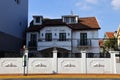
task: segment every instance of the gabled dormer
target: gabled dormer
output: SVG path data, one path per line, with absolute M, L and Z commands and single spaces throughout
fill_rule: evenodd
M 64 15 L 66 16 L 62 16 L 62 21 L 68 24 L 71 24 L 78 23 L 78 18 L 80 18 L 76 15 Z
M 36 25 L 41 25 L 43 20 L 43 16 L 33 16 L 33 24 Z

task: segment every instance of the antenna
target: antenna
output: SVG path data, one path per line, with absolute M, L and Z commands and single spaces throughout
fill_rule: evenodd
M 71 11 L 71 15 L 74 15 L 72 9 Z

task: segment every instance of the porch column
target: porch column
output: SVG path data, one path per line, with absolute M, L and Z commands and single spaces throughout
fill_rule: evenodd
M 86 51 L 81 51 L 82 57 L 82 67 L 83 73 L 87 73 L 87 60 L 86 55 Z
M 58 72 L 58 67 L 57 54 L 57 49 L 55 47 L 53 50 L 53 72 L 54 74 Z
M 117 73 L 116 68 L 116 59 L 115 54 L 119 53 L 116 51 L 109 51 L 109 52 L 111 56 L 111 64 L 113 72 L 115 75 Z

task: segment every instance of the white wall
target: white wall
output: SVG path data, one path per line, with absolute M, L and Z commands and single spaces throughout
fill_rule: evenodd
M 90 49 L 89 47 L 87 51 L 90 52 L 95 53 L 99 53 L 99 40 L 97 40 L 98 38 L 98 30 L 87 30 L 85 31 L 74 31 L 72 34 L 72 38 L 74 39 L 73 42 L 73 52 L 77 52 L 76 53 L 80 52 L 80 48 L 78 49 L 77 47 L 78 41 L 76 41 L 80 39 L 80 33 L 87 33 L 87 38 L 90 39 L 91 39 L 91 44 L 92 42 Z
M 82 58 L 57 58 L 57 51 L 53 51 L 53 56 L 54 54 L 53 58 L 31 58 L 27 59 L 28 64 L 26 68 L 27 75 L 28 74 L 43 74 L 60 73 L 73 74 L 77 73 L 92 74 L 113 74 L 120 73 L 119 71 L 119 67 L 118 63 L 116 68 L 115 53 L 117 52 L 111 52 L 111 58 L 86 58 L 85 56 L 86 52 L 82 53 Z M 23 62 L 22 58 L 0 58 L 0 74 L 23 74 Z M 117 72 L 115 71 L 118 70 Z
M 92 74 L 96 73 L 101 74 L 99 73 L 105 74 L 109 74 L 114 72 L 113 69 L 113 63 L 111 58 L 87 58 L 87 73 L 94 73 Z
M 45 39 L 45 33 L 52 33 L 52 36 L 53 40 L 51 41 L 50 42 L 48 41 L 49 42 L 45 41 L 40 41 L 42 42 L 38 41 L 38 50 L 41 50 L 53 47 L 57 47 L 64 48 L 68 50 L 71 50 L 71 41 L 70 40 L 66 41 L 58 41 L 59 37 L 59 33 L 66 33 L 66 39 L 71 39 L 71 29 L 69 27 L 63 26 L 52 26 L 54 27 L 50 26 L 52 27 L 46 27 L 41 30 L 40 31 L 39 39 Z M 58 39 L 56 40 L 54 40 L 54 39 Z M 43 33 L 43 37 L 42 35 Z
M 82 59 L 80 58 L 59 58 L 58 61 L 58 73 L 64 73 L 62 74 L 67 73 L 67 74 L 70 73 L 68 74 L 79 73 L 83 73 L 83 68 Z
M 116 63 L 116 68 L 117 74 L 120 74 L 120 63 Z
M 22 64 L 22 58 L 0 58 L 0 74 L 23 74 L 23 64 L 22 66 L 23 62 Z
M 45 39 L 45 33 L 52 33 L 52 38 L 55 39 L 59 39 L 59 33 L 66 33 L 66 37 L 69 38 L 71 38 L 71 29 L 69 27 L 65 26 L 55 26 L 51 27 L 53 26 L 49 27 L 50 26 L 46 27 L 48 26 L 44 27 L 44 28 L 40 30 L 40 37 L 39 38 Z M 68 35 L 69 32 L 70 35 Z M 56 37 L 55 35 L 56 32 Z M 43 33 L 43 37 L 42 35 Z
M 28 67 L 28 74 L 48 74 L 49 72 L 49 74 L 54 72 L 54 69 L 53 58 L 29 58 Z

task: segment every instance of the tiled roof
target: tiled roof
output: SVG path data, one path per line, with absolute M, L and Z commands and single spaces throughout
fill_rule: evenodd
M 114 38 L 114 32 L 106 32 L 107 39 L 108 38 Z
M 71 24 L 67 24 L 64 22 L 62 22 L 62 19 L 44 19 L 42 25 L 33 25 L 33 21 L 31 21 L 29 28 L 27 30 L 28 32 L 31 31 L 29 32 L 34 31 L 38 31 L 42 28 L 46 26 L 59 26 L 57 27 L 62 26 L 67 26 L 73 30 L 89 30 L 100 29 L 99 25 L 95 17 L 87 17 L 85 18 L 79 18 L 78 23 Z

